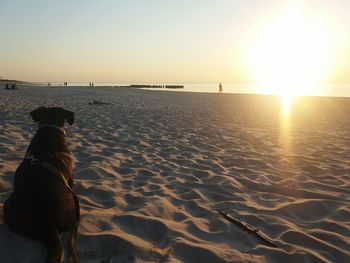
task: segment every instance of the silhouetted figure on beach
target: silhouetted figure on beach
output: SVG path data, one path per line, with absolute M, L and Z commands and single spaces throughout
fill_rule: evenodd
M 220 81 L 219 86 L 219 93 L 222 93 L 223 91 L 222 83 Z
M 16 84 L 17 83 L 13 83 L 11 86 L 12 91 L 13 90 L 16 90 L 17 89 Z
M 9 84 L 7 83 L 6 82 L 5 88 L 6 90 L 10 90 L 11 89 Z

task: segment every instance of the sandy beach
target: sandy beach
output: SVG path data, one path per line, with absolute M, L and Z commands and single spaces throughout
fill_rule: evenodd
M 66 125 L 67 140 L 75 162 L 75 185 L 73 189 L 79 197 L 82 213 L 77 242 L 81 262 L 92 263 L 138 262 L 211 262 L 350 262 L 350 99 L 332 98 L 319 98 L 299 99 L 288 118 L 281 116 L 279 101 L 275 97 L 255 95 L 186 93 L 104 88 L 60 87 L 37 87 L 21 86 L 15 91 L 0 90 L 0 262 L 37 263 L 44 262 L 46 256 L 44 247 L 36 241 L 11 233 L 3 223 L 2 208 L 12 189 L 13 176 L 37 128 L 28 113 L 39 106 L 58 106 L 75 112 L 75 125 Z M 271 247 L 220 215 L 218 210 L 256 229 L 278 247 Z M 94 100 L 111 104 L 106 105 L 88 104 Z

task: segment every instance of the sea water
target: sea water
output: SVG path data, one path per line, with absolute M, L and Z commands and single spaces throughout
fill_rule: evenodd
M 305 94 L 297 94 L 300 95 L 327 96 L 342 97 L 350 97 L 350 82 L 342 82 L 312 83 L 312 94 L 307 94 L 308 85 L 302 84 L 298 84 L 296 81 L 295 86 L 303 85 L 305 90 Z M 270 84 L 255 82 L 246 82 L 224 83 L 223 81 L 223 92 L 226 93 L 258 94 L 269 94 L 271 89 Z M 184 89 L 145 88 L 147 90 L 157 90 L 175 92 L 192 92 L 215 93 L 219 93 L 219 82 L 215 83 L 142 83 L 138 83 L 136 84 L 155 85 L 183 85 Z M 102 82 L 101 82 L 94 82 L 94 87 L 124 87 L 135 83 Z M 89 82 L 68 82 L 68 86 L 74 86 L 89 87 Z M 277 90 L 281 90 L 283 94 L 284 87 L 291 85 L 286 82 L 285 84 L 281 83 Z M 63 83 L 57 82 L 51 82 L 50 86 L 63 86 Z M 39 83 L 42 85 L 47 85 L 47 83 Z

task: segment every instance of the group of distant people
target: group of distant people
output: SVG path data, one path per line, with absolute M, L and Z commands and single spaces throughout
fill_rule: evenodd
M 7 90 L 17 90 L 17 87 L 16 83 L 11 83 L 13 84 L 6 83 L 5 88 Z
M 5 89 L 8 90 L 16 90 L 17 88 L 16 83 L 11 83 L 13 84 L 7 83 L 6 82 Z M 223 93 L 223 87 L 221 81 L 219 84 L 219 93 Z M 90 82 L 89 85 L 89 87 L 94 87 L 94 83 L 92 82 Z M 69 84 L 66 82 L 64 82 L 63 85 L 66 86 Z M 51 83 L 46 84 L 49 86 L 51 86 Z

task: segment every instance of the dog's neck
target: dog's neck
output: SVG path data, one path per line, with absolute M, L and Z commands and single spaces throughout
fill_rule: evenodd
M 57 129 L 63 134 L 64 137 L 66 134 L 64 128 L 57 125 L 49 124 L 40 124 L 39 127 L 39 129 L 48 127 L 52 128 Z

